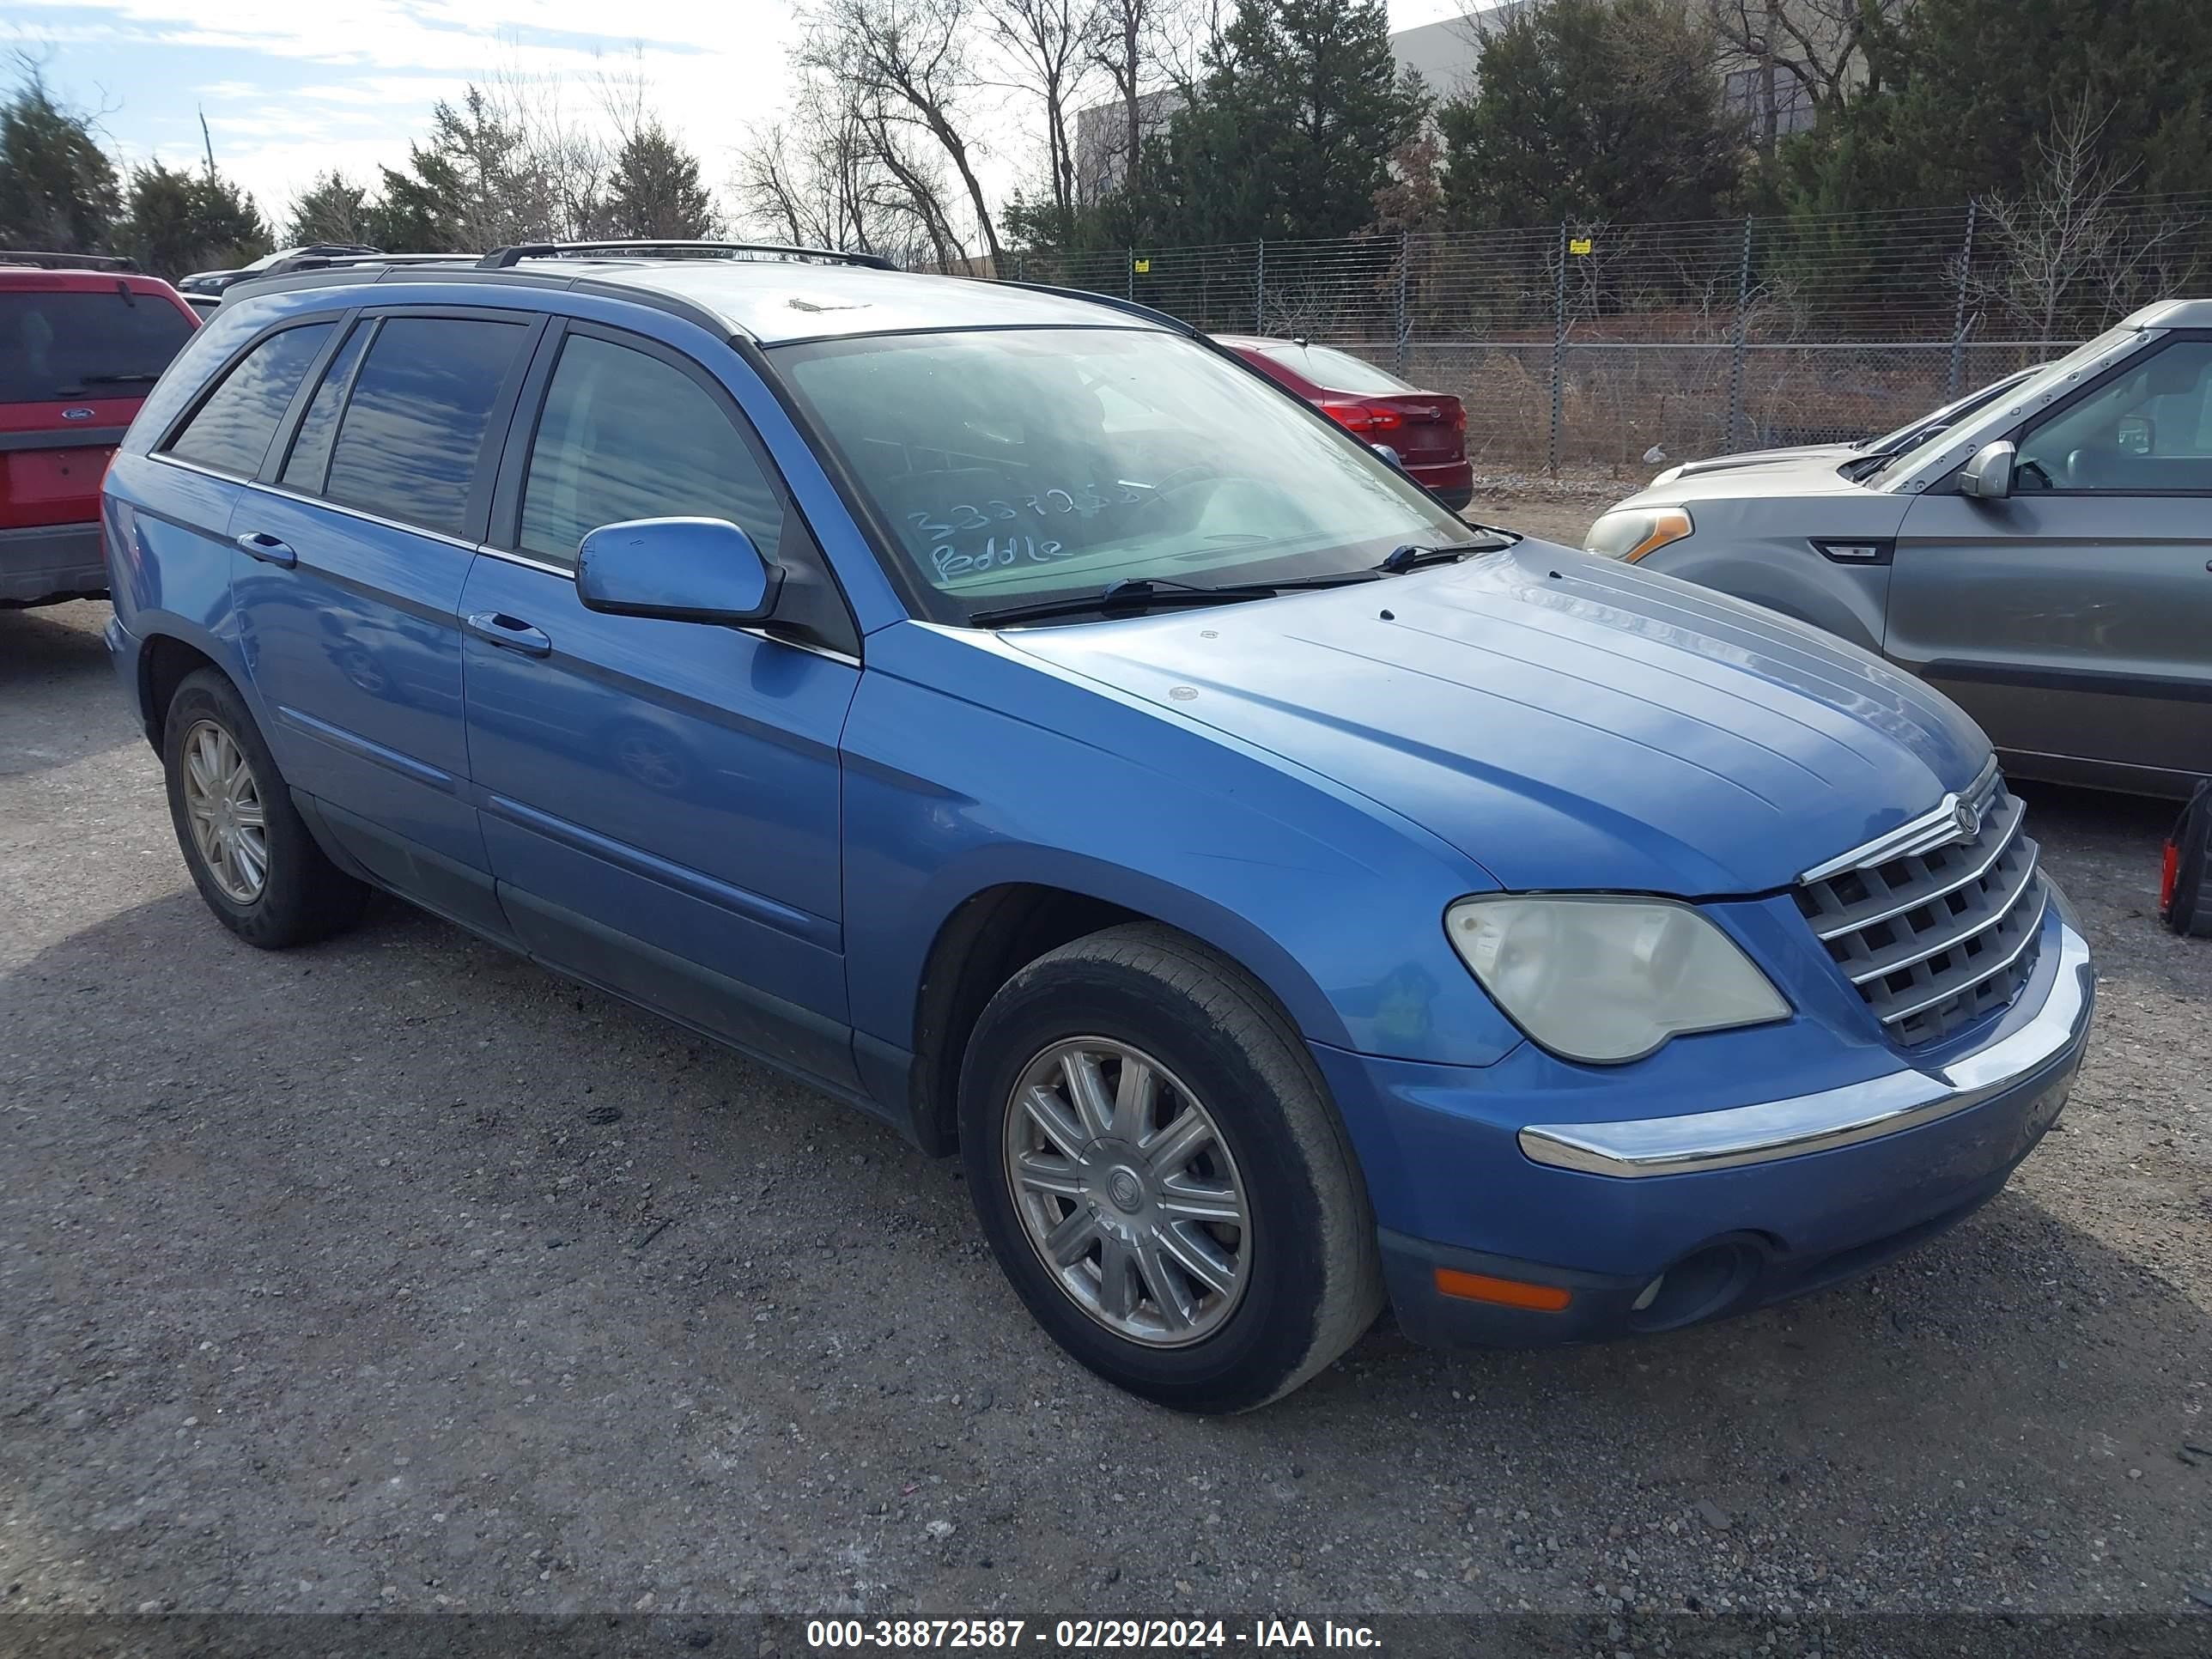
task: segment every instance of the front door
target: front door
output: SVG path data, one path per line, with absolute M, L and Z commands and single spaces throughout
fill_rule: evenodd
M 1954 493 L 1924 495 L 1911 504 L 1899 531 L 1889 592 L 1886 654 L 1953 696 L 2008 754 L 2031 759 L 2031 769 L 2156 790 L 2212 767 L 2212 341 L 2183 335 L 2136 359 L 2021 430 L 2010 498 L 1989 502 Z
M 752 428 L 726 391 L 699 366 L 662 345 L 613 331 L 571 323 L 532 379 L 544 387 L 534 431 L 519 419 L 501 495 L 506 526 L 471 569 L 461 599 L 471 769 L 480 791 L 485 839 L 511 927 L 536 955 L 780 1063 L 838 1085 L 854 1083 L 842 954 L 839 740 L 860 673 L 852 659 L 757 630 L 593 613 L 580 605 L 573 580 L 578 544 L 599 525 L 647 517 L 708 517 L 734 522 L 790 574 L 786 591 L 822 591 L 821 558 Z

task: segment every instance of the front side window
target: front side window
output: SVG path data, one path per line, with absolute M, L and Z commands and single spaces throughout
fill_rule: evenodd
M 1370 568 L 1400 544 L 1464 542 L 1469 529 L 1376 456 L 1277 390 L 1193 342 L 1169 332 L 1102 328 L 975 331 L 811 343 L 776 349 L 773 357 L 895 539 L 896 550 L 941 611 L 958 618 L 1012 604 L 1097 591 L 1121 578 L 1193 585 L 1277 581 Z
M 2124 494 L 2212 490 L 2212 341 L 2178 340 L 2136 361 L 2113 379 L 2032 428 L 2017 445 L 2014 488 L 2023 494 L 2041 490 Z
M 300 385 L 326 340 L 333 325 L 323 322 L 285 330 L 265 338 L 235 365 L 179 433 L 167 451 L 178 458 L 249 479 L 258 471 L 277 428 Z
M 728 520 L 746 532 L 767 561 L 776 562 L 784 513 L 763 465 L 718 402 L 689 374 L 653 356 L 582 334 L 567 339 L 549 386 L 524 486 L 519 544 L 531 556 L 573 570 L 583 536 L 605 525 L 648 517 L 700 517 Z
M 120 285 L 110 289 L 55 291 L 14 289 L 0 295 L 0 404 L 143 397 L 192 334 L 193 321 L 173 304 Z
M 470 495 L 495 404 L 530 330 L 522 325 L 463 318 L 386 317 L 367 349 L 332 444 L 325 495 L 331 501 L 450 536 L 464 534 Z

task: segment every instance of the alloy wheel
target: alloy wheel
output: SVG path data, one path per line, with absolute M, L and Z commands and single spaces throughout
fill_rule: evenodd
M 182 747 L 184 803 L 195 847 L 218 890 L 235 904 L 250 905 L 258 899 L 267 882 L 270 858 L 266 823 L 258 786 L 245 753 L 230 733 L 213 720 L 200 720 L 187 732 Z
M 1215 1333 L 1237 1309 L 1250 1276 L 1253 1237 L 1249 1203 L 1233 1158 L 1216 1121 L 1201 1101 L 1156 1058 L 1113 1038 L 1083 1036 L 1060 1042 L 1039 1053 L 1022 1071 L 1004 1114 L 1004 1169 L 1025 1235 L 1062 1291 L 1088 1316 L 1119 1337 L 1154 1347 L 1187 1346 Z

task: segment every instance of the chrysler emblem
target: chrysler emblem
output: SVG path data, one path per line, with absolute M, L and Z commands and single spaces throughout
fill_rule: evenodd
M 1981 826 L 1981 814 L 1977 804 L 1961 799 L 1954 803 L 1954 817 L 1961 840 L 1971 840 L 1978 836 Z

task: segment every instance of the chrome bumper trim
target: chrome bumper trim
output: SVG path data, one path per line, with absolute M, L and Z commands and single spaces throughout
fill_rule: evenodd
M 1817 1093 L 1708 1112 L 1619 1122 L 1528 1126 L 1517 1134 L 1522 1152 L 1536 1163 L 1581 1172 L 1621 1177 L 1639 1177 L 1729 1169 L 1838 1148 L 1907 1130 L 1978 1104 L 2078 1050 L 2090 1019 L 2094 980 L 2088 946 L 2061 905 L 2057 908 L 2060 932 L 2056 975 L 2045 1003 L 2026 1023 L 2007 1035 L 1937 1069 L 1908 1069 Z

